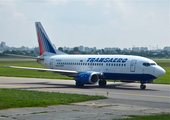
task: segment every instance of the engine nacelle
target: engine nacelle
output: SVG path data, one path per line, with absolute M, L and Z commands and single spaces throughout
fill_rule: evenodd
M 99 79 L 98 75 L 94 72 L 88 72 L 86 73 L 82 73 L 78 74 L 76 78 L 76 82 L 80 84 L 93 84 L 97 83 Z

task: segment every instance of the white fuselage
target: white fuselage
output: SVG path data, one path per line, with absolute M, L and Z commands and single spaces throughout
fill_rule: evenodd
M 47 68 L 53 69 L 66 70 L 71 70 L 76 71 L 80 73 L 87 72 L 99 72 L 104 74 L 105 79 L 122 80 L 142 81 L 151 80 L 155 79 L 165 74 L 165 70 L 160 67 L 154 61 L 147 58 L 137 56 L 123 55 L 53 55 L 51 56 L 45 56 L 43 60 L 40 63 Z

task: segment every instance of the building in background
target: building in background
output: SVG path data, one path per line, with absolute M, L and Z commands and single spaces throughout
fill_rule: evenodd
M 140 47 L 140 50 L 143 51 L 148 51 L 148 47 Z
M 132 47 L 132 51 L 139 51 L 139 47 Z
M 163 51 L 165 51 L 170 52 L 170 46 L 165 46 L 167 47 L 164 47 Z

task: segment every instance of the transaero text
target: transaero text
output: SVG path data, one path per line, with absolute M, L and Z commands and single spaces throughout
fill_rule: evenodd
M 87 62 L 120 62 L 124 63 L 129 59 L 127 58 L 88 58 Z

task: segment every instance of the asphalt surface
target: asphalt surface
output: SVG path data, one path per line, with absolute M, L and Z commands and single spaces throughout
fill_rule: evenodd
M 39 119 L 47 119 L 51 120 L 56 119 L 60 120 L 61 119 L 67 119 L 78 120 L 82 119 L 93 120 L 95 119 L 100 120 L 106 120 L 116 118 L 125 118 L 130 116 L 128 115 L 146 115 L 164 113 L 170 113 L 170 85 L 150 84 L 146 84 L 146 89 L 142 90 L 139 88 L 140 84 L 138 83 L 120 83 L 108 82 L 107 86 L 103 87 L 96 85 L 86 85 L 82 88 L 75 87 L 75 80 L 64 80 L 46 79 L 26 78 L 4 77 L 0 77 L 0 88 L 6 88 L 21 89 L 34 90 L 54 92 L 75 93 L 79 94 L 100 95 L 107 96 L 109 99 L 101 100 L 84 102 L 80 103 L 76 103 L 69 105 L 63 105 L 43 107 L 29 108 L 22 108 L 14 109 L 0 110 L 0 119 L 4 120 L 11 119 L 23 119 L 27 120 L 32 119 L 36 120 Z

